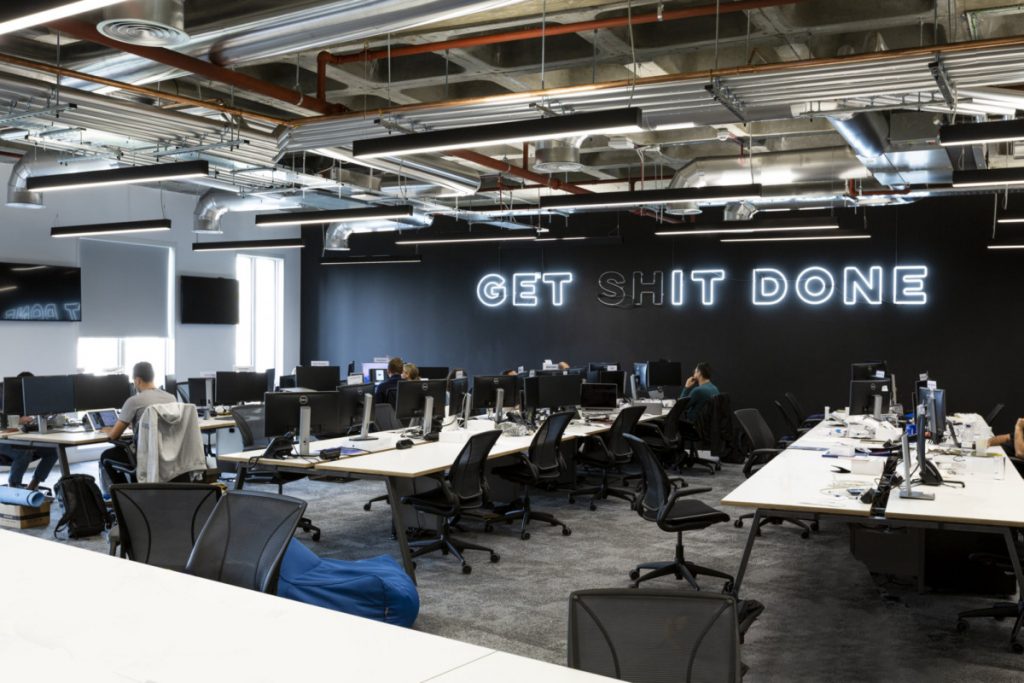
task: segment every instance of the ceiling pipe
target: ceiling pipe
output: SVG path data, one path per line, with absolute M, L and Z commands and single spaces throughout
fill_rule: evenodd
M 76 157 L 54 151 L 39 151 L 26 154 L 12 167 L 7 188 L 6 206 L 14 208 L 26 208 L 35 209 L 44 208 L 42 193 L 27 190 L 27 181 L 30 177 L 109 169 L 120 165 L 116 160 L 106 157 Z
M 230 212 L 253 211 L 286 208 L 294 208 L 301 205 L 293 200 L 284 199 L 270 195 L 244 195 L 218 189 L 210 189 L 199 198 L 194 211 L 194 222 L 193 231 L 202 234 L 221 234 L 223 231 L 220 224 L 223 217 Z
M 547 24 L 540 28 L 516 30 L 408 46 L 396 47 L 336 55 L 328 51 L 321 51 L 317 57 L 317 98 L 326 99 L 326 66 L 392 58 L 457 49 L 586 32 L 632 25 L 638 25 L 724 14 L 769 7 L 796 4 L 802 0 L 745 0 L 723 4 L 712 4 L 680 9 L 628 16 L 562 24 Z

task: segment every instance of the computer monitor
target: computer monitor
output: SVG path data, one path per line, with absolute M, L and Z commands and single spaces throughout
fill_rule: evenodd
M 388 376 L 386 368 L 374 368 L 370 370 L 370 374 L 369 383 L 376 384 L 386 381 Z
M 625 381 L 626 379 L 624 371 L 614 371 L 605 370 L 597 372 L 597 376 L 593 383 L 608 384 L 613 384 L 616 388 L 617 394 L 619 397 L 623 396 L 625 389 Z
M 449 393 L 448 404 L 449 408 L 448 413 L 450 416 L 460 414 L 463 408 L 465 397 L 470 395 L 469 388 L 469 379 L 464 377 L 455 379 L 449 381 L 448 391 Z
M 3 412 L 5 416 L 17 415 L 21 416 L 25 415 L 22 398 L 22 390 L 21 379 L 16 377 L 5 377 L 3 381 Z M 6 427 L 5 424 L 0 427 Z
M 473 411 L 480 411 L 498 407 L 496 401 L 497 391 L 500 387 L 504 392 L 503 403 L 505 407 L 516 405 L 517 376 L 498 375 L 496 376 L 473 376 Z
M 279 384 L 280 388 L 296 388 L 296 379 L 295 375 L 282 375 L 280 378 L 280 382 Z
M 73 376 L 74 392 L 74 403 L 76 411 L 87 411 L 114 408 L 121 408 L 131 395 L 131 385 L 126 374 L 100 375 L 77 374 Z
M 340 408 L 340 423 L 351 429 L 362 424 L 364 412 L 365 394 L 373 394 L 375 388 L 371 383 L 353 385 L 345 384 L 337 386 L 337 390 L 341 397 Z
M 178 384 L 175 375 L 170 375 L 165 375 L 163 387 L 164 391 L 168 393 L 177 398 L 177 388 Z
M 622 364 L 611 362 L 589 362 L 587 365 L 586 377 L 588 382 L 599 382 L 598 373 L 602 371 L 616 371 L 623 370 Z
M 433 398 L 432 416 L 443 416 L 443 408 L 445 404 L 446 380 L 406 380 L 398 382 L 395 408 L 397 417 L 401 421 L 408 421 L 425 416 L 425 402 L 428 397 Z
M 296 386 L 311 391 L 333 391 L 340 383 L 340 366 L 297 366 L 295 370 Z
M 215 403 L 219 405 L 233 405 L 262 402 L 264 395 L 267 391 L 267 374 L 260 372 L 223 372 L 217 371 L 215 382 Z
M 617 407 L 618 388 L 614 384 L 602 383 L 583 383 L 580 389 L 580 406 L 584 409 L 613 409 Z
M 24 414 L 29 415 L 49 415 L 75 412 L 74 378 L 70 375 L 56 376 L 26 377 L 22 379 L 22 395 Z
M 884 379 L 888 374 L 887 365 L 886 361 L 872 361 L 870 362 L 860 362 L 851 364 L 851 380 L 869 380 Z
M 644 362 L 638 362 L 633 364 L 633 373 L 636 379 L 636 387 L 639 392 L 646 392 L 648 389 L 648 363 Z
M 545 370 L 535 370 L 531 371 L 531 376 L 561 376 L 569 373 L 567 369 L 549 369 Z
M 189 402 L 200 407 L 208 405 L 213 397 L 216 393 L 216 380 L 211 378 L 188 378 L 188 390 Z M 213 382 L 213 394 L 209 396 L 207 394 L 207 382 Z
M 647 362 L 647 373 L 646 382 L 648 387 L 683 386 L 683 376 L 682 365 L 680 362 L 659 360 Z
M 927 412 L 928 420 L 927 424 L 933 443 L 937 444 L 942 441 L 946 424 L 946 406 L 944 390 L 936 388 L 932 389 L 925 388 L 920 391 L 920 400 Z
M 554 409 L 579 406 L 581 398 L 582 376 L 576 375 L 564 375 L 560 376 L 539 376 L 525 379 L 524 404 L 529 409 Z
M 887 413 L 891 402 L 890 380 L 877 380 L 854 380 L 850 382 L 849 397 L 850 415 L 871 415 L 875 413 L 876 396 L 881 398 L 878 407 L 880 413 Z
M 271 368 L 264 371 L 265 378 L 265 382 L 264 384 L 265 392 L 273 392 L 275 388 L 276 384 L 276 369 Z
M 361 364 L 361 370 L 364 378 L 364 382 L 372 382 L 383 381 L 387 376 L 387 362 L 365 362 Z M 375 379 L 376 375 L 374 371 L 379 370 L 383 371 L 383 377 L 379 380 Z
M 342 423 L 341 407 L 342 399 L 338 391 L 324 392 L 273 392 L 265 394 L 265 434 L 269 437 L 284 435 L 288 433 L 299 434 L 301 426 L 300 422 L 301 408 L 307 405 L 310 409 L 309 432 L 314 435 L 334 435 L 346 433 L 350 425 Z
M 418 368 L 420 376 L 420 379 L 426 379 L 430 380 L 437 379 L 447 379 L 449 371 L 449 367 L 439 366 L 419 366 Z

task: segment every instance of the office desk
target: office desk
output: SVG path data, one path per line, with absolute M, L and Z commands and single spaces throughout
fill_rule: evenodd
M 70 447 L 79 447 L 104 443 L 110 441 L 106 433 L 98 431 L 76 430 L 61 431 L 51 430 L 46 433 L 30 432 L 24 433 L 18 432 L 0 435 L 1 438 L 36 448 L 51 448 L 57 451 L 62 476 L 71 475 L 66 450 Z M 231 418 L 209 418 L 199 420 L 200 430 L 205 433 L 216 433 L 217 430 L 234 427 L 236 422 Z M 130 429 L 126 434 L 131 435 Z
M 990 457 L 940 455 L 936 447 L 930 445 L 928 457 L 938 466 L 945 479 L 964 481 L 965 488 L 946 486 L 930 487 L 915 485 L 914 490 L 935 494 L 932 501 L 900 498 L 898 488 L 891 491 L 883 516 L 872 516 L 869 505 L 846 493 L 847 488 L 872 488 L 885 458 L 876 457 L 878 474 L 866 475 L 832 473 L 832 467 L 842 463 L 838 458 L 823 457 L 821 447 L 866 445 L 866 441 L 834 434 L 835 425 L 822 423 L 813 428 L 722 499 L 722 504 L 755 509 L 755 513 L 733 589 L 738 596 L 761 518 L 783 516 L 809 518 L 824 516 L 839 522 L 863 523 L 896 529 L 911 527 L 993 533 L 1003 537 L 1013 562 L 1018 588 L 1024 596 L 1024 573 L 1017 558 L 1013 529 L 1024 527 L 1024 482 L 998 446 L 989 449 Z M 957 417 L 987 428 L 979 415 L 963 415 Z M 902 475 L 902 464 L 896 471 Z
M 0 578 L 5 586 L 46 586 L 45 590 L 7 590 L 0 618 L 0 654 L 3 658 L 5 680 L 43 679 L 124 682 L 155 682 L 215 680 L 277 683 L 294 680 L 321 680 L 331 668 L 338 680 L 413 682 L 431 680 L 473 664 L 480 671 L 497 672 L 492 681 L 520 681 L 517 671 L 530 671 L 534 680 L 575 682 L 609 680 L 481 647 L 321 608 L 10 531 L 0 530 Z M 204 642 L 196 627 L 216 622 L 216 647 Z M 515 662 L 517 667 L 502 671 L 503 662 Z M 70 567 L 77 580 L 65 581 Z M 484 663 L 494 654 L 501 658 Z

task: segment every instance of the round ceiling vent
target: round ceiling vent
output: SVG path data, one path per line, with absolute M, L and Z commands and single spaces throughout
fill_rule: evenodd
M 535 160 L 533 166 L 533 170 L 544 173 L 572 172 L 581 170 L 585 167 L 580 161 L 580 150 L 573 144 L 560 140 L 546 140 L 537 142 L 535 146 Z
M 137 0 L 129 3 L 120 3 L 105 10 L 104 20 L 97 24 L 98 31 L 108 37 L 121 42 L 139 45 L 168 47 L 179 46 L 189 41 L 189 35 L 184 29 L 184 0 Z

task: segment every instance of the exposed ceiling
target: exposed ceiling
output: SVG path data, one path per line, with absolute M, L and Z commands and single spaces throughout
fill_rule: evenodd
M 262 0 L 184 1 L 184 29 L 190 41 L 157 54 L 104 39 L 92 27 L 125 11 L 117 7 L 0 38 L 0 147 L 10 153 L 44 150 L 135 165 L 203 158 L 216 168 L 216 177 L 175 189 L 217 190 L 319 208 L 412 201 L 429 213 L 503 202 L 528 207 L 549 193 L 627 190 L 758 182 L 774 188 L 760 205 L 786 206 L 901 202 L 948 191 L 953 169 L 1024 166 L 1024 146 L 1008 143 L 954 149 L 937 146 L 938 126 L 954 121 L 1012 118 L 1024 105 L 1024 7 L 1001 0 L 760 0 L 714 1 L 528 0 L 523 2 L 419 0 L 288 2 Z M 360 162 L 350 154 L 353 140 L 411 131 L 437 130 L 628 106 L 644 110 L 644 133 L 597 135 L 553 145 L 503 145 Z M 146 0 L 165 12 L 182 0 Z

